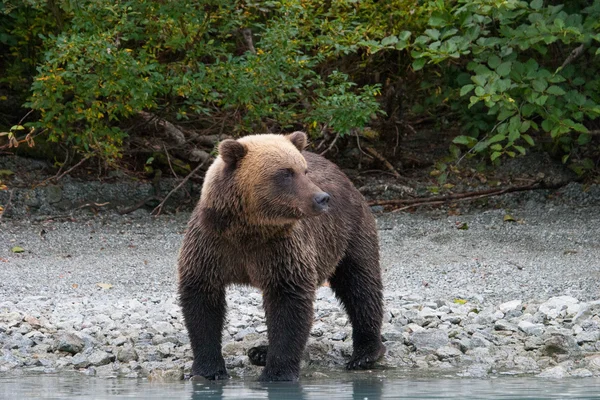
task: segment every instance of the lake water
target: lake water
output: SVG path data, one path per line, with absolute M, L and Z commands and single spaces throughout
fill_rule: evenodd
M 208 399 L 287 399 L 291 400 L 310 399 L 322 399 L 331 400 L 344 399 L 363 400 L 388 399 L 600 399 L 600 378 L 589 378 L 554 380 L 547 380 L 531 377 L 503 377 L 483 379 L 469 379 L 453 377 L 420 378 L 416 377 L 378 377 L 374 375 L 353 375 L 324 379 L 303 378 L 299 383 L 277 383 L 263 384 L 250 380 L 235 378 L 225 382 L 199 382 L 185 381 L 165 383 L 131 379 L 105 379 L 71 374 L 67 375 L 0 375 L 0 398 L 5 399 L 185 399 L 191 400 Z

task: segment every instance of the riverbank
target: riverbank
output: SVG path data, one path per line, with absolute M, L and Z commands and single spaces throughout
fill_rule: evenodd
M 463 377 L 484 377 L 499 374 L 530 374 L 541 377 L 600 376 L 600 365 L 600 187 L 571 184 L 558 191 L 538 191 L 510 194 L 491 199 L 485 206 L 467 202 L 459 211 L 442 208 L 411 213 L 377 214 L 385 288 L 385 324 L 382 332 L 388 352 L 375 372 L 382 375 L 395 368 L 447 373 Z M 73 370 L 96 376 L 148 377 L 152 379 L 181 379 L 191 368 L 191 352 L 176 297 L 175 262 L 189 213 L 152 217 L 141 209 L 124 216 L 108 211 L 94 215 L 82 209 L 66 218 L 5 219 L 0 226 L 0 371 L 60 372 Z M 302 373 L 317 377 L 342 368 L 351 353 L 351 330 L 346 316 L 328 287 L 320 288 L 315 305 L 315 318 Z M 249 365 L 246 349 L 266 342 L 266 329 L 259 291 L 238 287 L 228 290 L 229 315 L 223 337 L 223 352 L 231 375 L 250 378 L 259 375 L 259 368 Z M 23 252 L 12 252 L 18 246 Z

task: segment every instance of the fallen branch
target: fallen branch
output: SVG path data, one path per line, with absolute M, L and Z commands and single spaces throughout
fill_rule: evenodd
M 162 128 L 162 133 L 164 138 L 173 143 L 175 148 L 179 148 L 177 153 L 183 158 L 193 162 L 203 162 L 210 159 L 210 154 L 203 150 L 197 148 L 189 143 L 191 141 L 198 142 L 202 141 L 201 136 L 191 132 L 185 131 L 170 122 L 163 119 L 151 113 L 144 111 L 140 111 L 139 114 L 145 121 L 149 123 L 154 122 L 156 126 Z M 189 140 L 185 138 L 187 134 Z M 160 134 L 161 132 L 157 129 Z
M 155 200 L 159 201 L 162 199 L 158 197 L 153 195 L 152 195 L 135 204 L 135 205 L 130 207 L 123 210 L 118 210 L 117 208 L 117 212 L 121 215 L 124 215 L 132 212 L 144 206 L 147 202 L 151 200 Z
M 396 178 L 401 178 L 401 176 L 396 170 L 391 163 L 372 147 L 366 147 L 365 150 L 366 152 L 377 159 L 385 165 Z
M 502 189 L 491 189 L 474 192 L 451 194 L 440 196 L 416 198 L 414 199 L 404 199 L 378 200 L 367 202 L 371 206 L 377 205 L 404 206 L 406 206 L 402 208 L 393 211 L 398 211 L 416 206 L 441 204 L 450 201 L 472 200 L 481 198 L 501 195 L 507 193 L 532 190 L 537 189 L 556 189 L 566 185 L 564 183 L 552 185 L 546 185 L 539 181 L 529 185 L 519 186 L 514 186 Z
M 161 214 L 162 208 L 171 195 L 181 188 L 199 169 L 205 165 L 208 159 L 201 163 L 184 178 L 179 184 L 179 185 L 170 191 L 157 207 L 154 208 L 151 214 L 157 216 Z

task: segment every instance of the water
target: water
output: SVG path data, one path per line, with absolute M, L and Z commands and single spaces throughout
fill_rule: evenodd
M 547 380 L 531 377 L 504 377 L 485 379 L 470 379 L 450 377 L 426 378 L 411 377 L 397 378 L 382 378 L 366 375 L 349 375 L 342 377 L 319 379 L 304 379 L 297 383 L 278 383 L 262 384 L 258 382 L 236 378 L 225 382 L 195 382 L 187 381 L 164 383 L 130 379 L 103 379 L 72 374 L 68 375 L 0 376 L 0 395 L 2 399 L 183 399 L 191 400 L 242 399 L 281 399 L 298 400 L 321 399 L 332 400 L 343 399 L 364 400 L 387 399 L 477 399 L 481 400 L 496 399 L 600 399 L 600 378 L 589 378 L 554 380 Z

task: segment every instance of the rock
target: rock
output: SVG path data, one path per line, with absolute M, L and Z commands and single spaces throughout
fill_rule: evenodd
M 91 364 L 86 354 L 81 353 L 79 353 L 72 357 L 71 362 L 75 368 L 85 368 L 89 366 Z
M 479 378 L 483 378 L 487 376 L 491 368 L 488 364 L 472 364 L 465 370 L 460 373 L 459 372 L 459 376 L 464 377 Z
M 331 340 L 338 341 L 342 341 L 346 339 L 348 335 L 346 331 L 338 331 L 333 335 L 331 336 Z
M 523 371 L 529 372 L 534 371 L 538 371 L 539 367 L 536 361 L 531 357 L 519 356 L 515 356 L 513 360 L 514 363 L 517 368 Z
M 589 368 L 594 371 L 600 371 L 600 355 L 594 355 L 587 358 L 588 365 L 588 369 Z
M 167 336 L 165 335 L 172 335 L 176 333 L 176 332 L 172 324 L 168 322 L 164 321 L 159 321 L 155 323 L 151 326 L 156 330 L 157 333 Z
M 255 329 L 253 327 L 249 327 L 240 331 L 234 335 L 234 340 L 239 341 L 243 340 L 246 336 L 250 334 L 255 333 Z
M 83 350 L 85 344 L 83 340 L 77 336 L 73 334 L 69 333 L 63 333 L 56 339 L 55 346 L 56 350 L 66 352 L 73 354 L 76 354 Z
M 157 350 L 163 358 L 172 355 L 173 353 L 174 344 L 170 342 L 166 342 L 157 346 Z
M 165 382 L 172 381 L 180 381 L 184 379 L 184 375 L 183 368 L 159 369 L 158 368 L 152 370 L 148 375 L 148 379 L 151 381 Z
M 545 327 L 544 329 L 544 325 L 540 324 L 535 324 L 525 320 L 519 322 L 518 326 L 519 330 L 520 330 L 527 334 L 527 335 L 540 336 L 544 333 Z
M 438 348 L 435 352 L 435 353 L 439 360 L 445 360 L 461 356 L 463 353 L 458 349 L 454 347 L 450 346 L 443 346 Z
M 440 314 L 439 312 L 429 307 L 424 307 L 419 311 L 418 316 L 418 318 L 423 319 L 430 319 L 437 318 Z
M 48 185 L 46 188 L 46 198 L 48 203 L 52 204 L 60 202 L 62 198 L 62 189 L 60 186 L 54 185 Z
M 575 339 L 579 345 L 580 344 L 586 342 L 595 342 L 600 341 L 600 331 L 596 331 L 586 332 L 585 331 L 580 333 L 575 336 Z
M 545 370 L 541 373 L 537 375 L 538 377 L 542 378 L 555 379 L 559 379 L 563 378 L 567 376 L 567 372 L 564 367 L 559 365 L 559 366 L 549 368 Z
M 575 339 L 571 336 L 560 334 L 554 334 L 544 340 L 544 344 L 541 350 L 543 355 L 552 356 L 559 354 L 566 354 L 571 355 L 580 353 L 580 349 Z
M 524 343 L 524 349 L 527 351 L 539 349 L 543 344 L 543 341 L 540 337 L 536 336 L 531 336 L 526 339 Z
M 494 325 L 494 329 L 500 331 L 517 331 L 518 329 L 516 326 L 510 323 L 505 320 L 497 320 Z
M 114 355 L 101 350 L 95 350 L 88 358 L 88 360 L 90 364 L 96 366 L 100 366 L 108 364 L 115 360 L 115 356 Z
M 399 330 L 394 326 L 389 326 L 391 327 L 386 327 L 382 332 L 382 336 L 383 340 L 387 342 L 390 341 L 402 341 L 403 339 L 403 332 Z
M 515 300 L 507 302 L 506 302 L 499 305 L 499 307 L 498 307 L 501 312 L 505 314 L 511 311 L 517 310 L 518 309 L 520 310 L 522 306 L 522 301 L 520 300 Z
M 38 329 L 42 326 L 41 325 L 40 321 L 36 318 L 30 315 L 26 315 L 24 318 L 24 321 L 28 323 L 33 329 Z
M 117 353 L 117 360 L 123 363 L 127 363 L 131 361 L 137 361 L 138 359 L 138 355 L 136 351 L 133 347 L 129 346 L 125 346 L 125 347 L 120 348 Z
M 587 377 L 591 377 L 594 375 L 593 374 L 590 370 L 583 368 L 579 368 L 572 371 L 571 371 L 570 375 L 573 377 L 583 378 Z
M 573 314 L 577 312 L 579 307 L 575 308 L 574 306 L 578 304 L 579 301 L 575 298 L 570 296 L 560 296 L 556 297 L 553 297 L 544 303 L 539 306 L 539 312 L 546 316 L 547 319 L 556 319 L 561 313 L 565 316 L 569 314 Z
M 449 339 L 447 333 L 444 331 L 435 329 L 418 332 L 414 332 L 409 335 L 408 339 L 408 343 L 413 346 L 414 346 L 417 351 L 424 352 L 433 352 L 439 348 L 445 346 L 449 344 Z
M 585 320 L 590 318 L 595 315 L 600 315 L 600 299 L 592 302 L 582 304 L 577 313 L 573 319 L 573 323 L 579 324 Z
M 442 316 L 441 319 L 444 322 L 449 322 L 453 324 L 460 324 L 463 318 L 462 316 L 454 314 L 446 314 Z
M 257 327 L 256 328 L 256 332 L 259 333 L 263 333 L 267 331 L 268 329 L 267 325 L 263 324 L 262 324 Z

